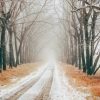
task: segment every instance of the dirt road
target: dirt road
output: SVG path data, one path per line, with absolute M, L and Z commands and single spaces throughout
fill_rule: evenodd
M 86 100 L 86 98 L 87 94 L 82 93 L 78 91 L 71 86 L 68 81 L 64 75 L 62 70 L 56 65 L 47 65 L 47 66 L 38 77 L 32 80 L 31 80 L 30 84 L 28 84 L 24 85 L 22 89 L 14 94 L 15 95 L 8 97 L 10 98 L 4 97 L 6 98 L 0 100 Z

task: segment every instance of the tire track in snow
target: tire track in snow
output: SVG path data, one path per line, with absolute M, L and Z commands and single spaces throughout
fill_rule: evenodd
M 61 83 L 60 76 L 62 78 L 64 78 L 59 75 L 57 66 L 55 66 L 54 71 L 53 78 L 53 82 L 51 88 L 51 90 L 49 96 L 47 100 L 66 100 L 65 93 L 65 92 L 62 86 L 63 86 L 62 81 Z M 69 99 L 68 98 L 68 100 L 69 100 Z
M 47 83 L 40 94 L 33 100 L 47 100 L 49 96 L 50 91 L 52 82 L 52 77 Z
M 43 74 L 44 72 L 45 74 L 45 72 L 48 68 L 47 69 L 47 64 L 42 70 L 42 72 L 41 70 L 39 74 L 38 72 L 38 76 L 37 74 L 35 80 L 34 77 L 32 81 L 31 79 L 30 82 L 25 84 L 21 86 L 21 89 L 12 95 L 10 97 L 9 95 L 4 97 L 1 99 L 0 100 L 18 100 L 18 98 L 22 95 L 28 90 L 40 79 Z
M 58 65 L 56 66 L 55 67 L 53 78 L 53 81 L 50 93 L 49 98 L 46 100 L 86 100 L 86 97 L 90 94 L 81 93 L 81 92 L 76 90 L 76 88 L 72 87 L 69 82 L 68 79 L 64 74 L 63 70 L 60 69 Z
M 44 85 L 42 92 L 33 100 L 48 100 L 48 98 L 50 94 L 52 84 L 53 80 L 54 71 L 54 67 L 52 65 L 51 69 L 52 75 L 50 79 L 45 86 Z
M 38 81 L 27 91 L 17 100 L 45 100 L 43 98 L 46 96 L 46 98 L 49 94 L 49 89 L 52 87 L 50 86 L 51 84 L 49 83 L 51 82 L 52 84 L 52 80 L 53 74 L 52 76 L 53 72 L 53 69 L 49 67 L 47 67 L 47 69 Z M 46 87 L 47 85 L 48 90 L 47 94 L 46 94 L 42 91 L 46 91 Z M 48 84 L 50 84 L 49 87 Z M 39 98 L 43 97 L 42 98 L 42 99 Z
M 35 83 L 33 83 L 29 85 L 26 87 L 25 88 L 25 89 L 21 91 L 17 94 L 15 94 L 12 98 L 8 99 L 3 99 L 6 100 L 86 100 L 86 95 L 83 94 L 78 91 L 69 84 L 68 78 L 64 75 L 63 70 L 61 70 L 57 64 L 57 66 L 53 65 L 55 66 L 47 66 L 47 68 L 41 73 L 40 78 L 36 81 L 35 79 Z

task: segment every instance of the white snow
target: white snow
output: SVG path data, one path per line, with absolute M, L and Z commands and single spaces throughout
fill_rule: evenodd
M 23 78 L 15 84 L 12 84 L 11 86 L 4 88 L 1 87 L 0 90 L 0 100 L 4 100 L 12 96 L 17 92 L 19 91 L 26 86 L 31 83 L 32 80 L 34 79 L 34 80 L 39 78 L 44 72 L 42 72 L 46 69 L 47 65 L 47 64 L 41 67 L 42 69 L 43 70 L 39 69 L 37 72 L 34 72 L 27 76 Z
M 75 88 L 70 85 L 69 80 L 59 68 L 59 65 L 53 64 L 49 64 L 51 63 L 47 64 L 44 67 L 40 68 L 40 69 L 37 74 L 32 73 L 28 76 L 24 78 L 17 83 L 11 87 L 6 89 L 1 90 L 0 93 L 0 98 L 1 96 L 0 100 L 4 100 L 9 97 L 13 95 L 18 91 L 19 91 L 24 87 L 28 85 L 31 81 L 37 79 L 38 77 L 38 81 L 34 84 L 33 85 L 30 89 L 23 94 L 18 100 L 35 100 L 37 96 L 41 94 L 43 91 L 43 89 L 48 81 L 49 81 L 51 77 L 53 77 L 53 81 L 51 87 L 51 88 L 48 99 L 46 100 L 86 100 L 86 97 L 89 96 L 90 96 L 90 94 L 84 93 L 83 93 L 79 91 Z
M 39 80 L 35 85 L 32 85 L 34 86 L 30 88 L 26 93 L 21 96 L 18 100 L 32 100 L 36 99 L 37 96 L 42 92 L 43 88 L 44 86 L 45 88 L 46 82 L 50 81 L 49 80 L 52 76 L 52 72 L 51 68 L 47 67 L 47 68 L 44 73 Z
M 50 92 L 48 99 L 49 100 L 86 100 L 86 96 L 87 96 L 91 95 L 89 94 L 82 93 L 78 91 L 69 84 L 68 80 L 62 72 L 62 71 L 59 70 L 58 65 L 56 65 L 50 64 L 52 65 L 48 65 L 46 70 L 38 82 L 34 85 L 33 86 L 32 88 L 28 90 L 25 94 L 21 96 L 18 100 L 35 100 L 38 95 L 42 93 L 43 89 L 43 87 L 45 87 L 46 82 L 47 82 L 52 75 L 53 75 L 53 80 Z
M 62 74 L 58 67 L 58 66 L 59 65 L 55 66 L 54 77 L 52 86 L 49 98 L 48 100 L 86 100 L 86 97 L 90 95 L 91 94 L 88 94 L 82 93 L 78 91 L 69 84 L 68 80 L 65 76 L 63 72 Z

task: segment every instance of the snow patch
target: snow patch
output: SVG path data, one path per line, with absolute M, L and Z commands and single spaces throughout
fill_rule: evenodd
M 52 72 L 51 68 L 48 67 L 45 71 L 43 75 L 41 77 L 37 82 L 37 83 L 32 86 L 34 87 L 32 87 L 19 98 L 18 100 L 32 100 L 36 99 L 37 96 L 42 93 L 43 89 L 44 88 L 46 84 L 52 76 Z
M 82 92 L 78 91 L 69 84 L 68 78 L 65 78 L 67 77 L 63 74 L 65 73 L 61 73 L 57 65 L 55 68 L 54 75 L 54 77 L 52 86 L 48 100 L 86 100 L 86 97 L 90 95 L 91 94 L 80 93 Z
M 41 77 L 42 72 L 43 74 L 44 69 L 46 69 L 47 64 L 44 66 L 42 66 L 42 70 L 39 69 L 36 74 L 35 72 L 34 72 L 23 78 L 15 84 L 13 84 L 9 87 L 5 88 L 0 88 L 0 100 L 4 100 L 12 96 L 16 93 L 22 89 L 27 85 L 31 83 L 31 81 L 37 79 L 40 75 Z

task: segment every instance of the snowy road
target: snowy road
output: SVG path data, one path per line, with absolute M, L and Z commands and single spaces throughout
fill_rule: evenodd
M 56 65 L 52 65 L 48 64 L 46 68 L 42 69 L 41 73 L 36 77 L 38 78 L 32 79 L 30 83 L 23 86 L 25 88 L 19 89 L 21 90 L 17 92 L 13 95 L 8 98 L 1 99 L 4 100 L 86 100 L 86 98 L 87 94 L 82 93 L 73 88 L 69 83 L 68 80 L 63 73 L 63 71 Z

